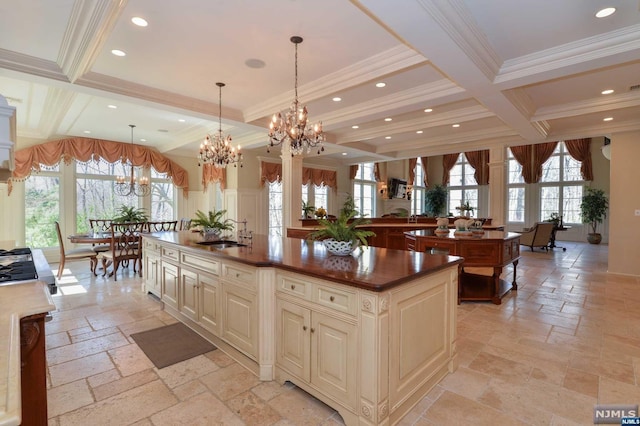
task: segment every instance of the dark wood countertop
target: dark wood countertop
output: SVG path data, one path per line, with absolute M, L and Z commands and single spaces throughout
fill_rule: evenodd
M 322 243 L 294 238 L 280 238 L 261 235 L 253 235 L 252 247 L 230 247 L 222 249 L 209 245 L 200 245 L 202 238 L 200 234 L 187 231 L 179 232 L 163 232 L 144 235 L 145 238 L 153 237 L 163 242 L 180 246 L 180 248 L 202 255 L 209 255 L 260 267 L 273 267 L 374 291 L 383 291 L 421 276 L 427 275 L 451 266 L 462 263 L 462 257 L 439 255 L 373 247 L 364 248 L 362 252 L 358 249 L 350 256 L 343 257 L 329 255 Z
M 416 230 L 403 232 L 406 235 L 421 237 L 431 237 L 446 240 L 446 239 L 455 240 L 506 240 L 514 239 L 521 236 L 521 234 L 517 233 L 503 231 L 489 230 L 485 230 L 484 234 L 477 236 L 458 236 L 454 235 L 455 229 L 450 229 L 448 235 L 440 236 L 434 235 L 433 230 Z

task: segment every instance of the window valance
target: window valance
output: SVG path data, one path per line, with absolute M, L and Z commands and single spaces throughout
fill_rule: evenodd
M 317 186 L 325 185 L 334 189 L 337 190 L 337 172 L 335 171 L 305 167 L 302 168 L 302 183 L 305 184 L 310 182 Z M 273 163 L 262 161 L 261 164 L 261 186 L 264 186 L 267 182 L 272 183 L 282 181 L 282 165 L 279 163 Z
M 41 165 L 50 166 L 55 166 L 62 160 L 69 165 L 73 159 L 80 162 L 103 159 L 108 162 L 113 163 L 124 160 L 128 160 L 135 166 L 141 166 L 145 168 L 153 167 L 158 173 L 166 173 L 174 185 L 183 189 L 184 196 L 188 196 L 188 172 L 179 165 L 152 148 L 142 146 L 104 140 L 79 137 L 48 142 L 19 150 L 15 152 L 15 169 L 12 174 L 11 180 L 24 180 L 30 176 L 32 171 L 41 171 Z M 11 184 L 8 189 L 11 191 Z
M 213 183 L 220 182 L 220 186 L 221 190 L 224 190 L 226 185 L 226 168 L 219 168 L 214 165 L 210 164 L 202 164 L 202 181 L 203 189 L 205 192 L 209 183 Z

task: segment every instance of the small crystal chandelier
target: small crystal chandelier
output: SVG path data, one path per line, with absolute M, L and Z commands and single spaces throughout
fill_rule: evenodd
M 317 154 L 325 150 L 322 144 L 325 140 L 325 135 L 322 130 L 322 123 L 320 122 L 311 127 L 307 127 L 308 121 L 308 112 L 306 106 L 300 106 L 298 99 L 298 56 L 297 52 L 298 46 L 303 40 L 301 36 L 293 36 L 289 39 L 295 46 L 295 98 L 288 111 L 284 112 L 284 116 L 279 112 L 274 114 L 269 126 L 269 136 L 270 140 L 266 151 L 269 152 L 269 148 L 284 143 L 289 142 L 290 146 L 291 156 L 299 155 L 306 151 L 308 153 L 313 149 L 318 148 Z
M 231 135 L 223 136 L 221 117 L 221 91 L 225 84 L 220 82 L 215 83 L 219 88 L 219 131 L 212 137 L 208 134 L 203 142 L 200 146 L 199 156 L 198 154 L 199 165 L 203 164 L 212 164 L 219 168 L 224 168 L 229 164 L 233 164 L 235 168 L 238 162 L 242 168 L 242 155 L 240 146 L 236 149 L 230 145 L 232 140 Z
M 123 176 L 117 176 L 114 191 L 117 195 L 126 197 L 131 195 L 142 196 L 146 196 L 150 194 L 149 177 L 141 176 L 137 182 L 134 173 L 134 164 L 130 161 L 131 165 L 131 172 L 127 182 L 127 177 Z M 137 126 L 130 124 L 131 132 L 131 144 L 133 148 L 133 129 Z

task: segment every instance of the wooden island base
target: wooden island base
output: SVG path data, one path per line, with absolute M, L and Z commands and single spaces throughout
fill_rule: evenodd
M 499 279 L 499 273 L 497 276 L 483 275 L 465 272 L 464 269 L 460 275 L 459 292 L 459 301 L 491 301 L 495 304 L 500 305 L 502 298 L 512 290 L 517 290 L 517 285 L 515 282 L 511 283 L 503 279 Z

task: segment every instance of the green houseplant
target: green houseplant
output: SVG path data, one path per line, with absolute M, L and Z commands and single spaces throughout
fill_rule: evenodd
M 315 211 L 315 206 L 311 205 L 310 202 L 306 202 L 302 199 L 302 208 L 303 218 L 306 219 L 310 219 L 312 218 Z
M 369 224 L 370 220 L 363 218 L 355 218 L 357 213 L 354 209 L 347 213 L 346 210 L 341 210 L 339 216 L 334 220 L 322 219 L 318 219 L 318 224 L 322 227 L 308 235 L 308 239 L 315 240 L 322 240 L 330 253 L 338 255 L 346 255 L 352 252 L 357 246 L 361 248 L 368 245 L 367 238 L 375 236 L 375 232 L 357 228 L 361 225 Z
M 122 205 L 117 212 L 117 216 L 112 219 L 113 223 L 125 223 L 144 222 L 148 222 L 148 217 L 145 212 L 144 208 L 139 208 Z
M 603 190 L 589 187 L 586 187 L 582 197 L 582 200 L 580 205 L 582 220 L 584 224 L 589 224 L 591 232 L 588 234 L 587 241 L 592 244 L 598 244 L 601 242 L 602 238 L 601 234 L 596 232 L 598 223 L 602 223 L 606 217 L 608 206 L 608 200 Z
M 221 219 L 226 214 L 226 210 L 210 211 L 207 214 L 200 210 L 196 211 L 196 218 L 192 219 L 190 227 L 200 226 L 205 237 L 205 239 L 214 239 L 220 235 L 222 231 L 235 229 L 231 220 L 232 219 Z
M 448 194 L 448 190 L 446 186 L 439 184 L 437 184 L 430 188 L 425 191 L 425 209 L 428 215 L 433 217 L 437 217 L 441 215 L 445 210 L 447 204 Z

